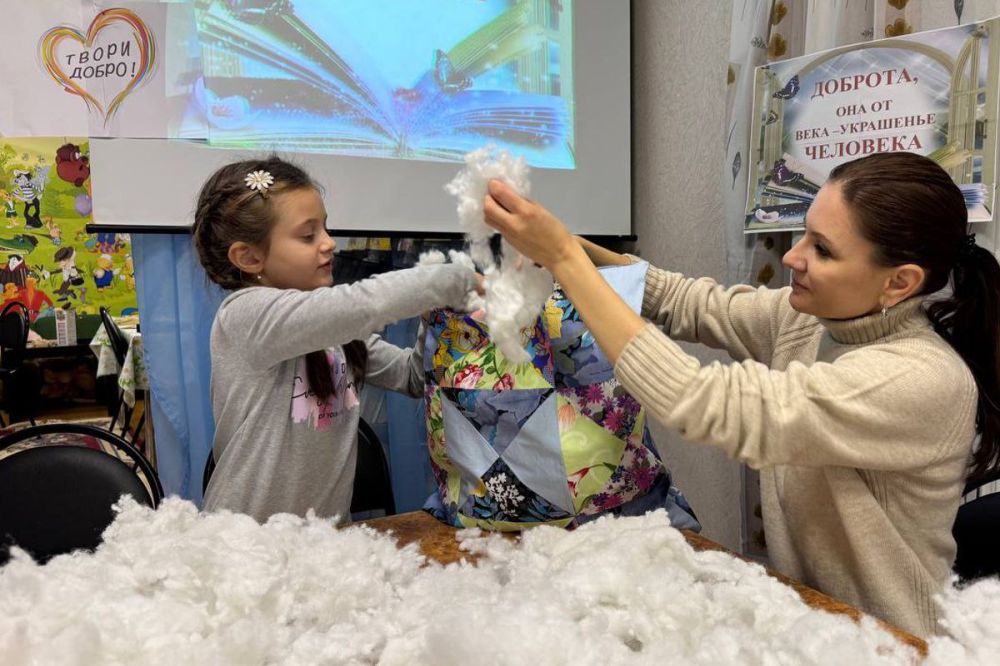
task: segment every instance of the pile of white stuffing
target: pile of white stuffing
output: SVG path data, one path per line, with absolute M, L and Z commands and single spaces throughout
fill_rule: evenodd
M 171 497 L 155 512 L 126 499 L 97 552 L 61 556 L 40 567 L 21 551 L 0 572 L 0 652 L 3 664 L 432 664 L 834 664 L 912 664 L 919 658 L 868 618 L 857 625 L 845 617 L 812 610 L 792 590 L 766 575 L 763 569 L 723 553 L 694 551 L 661 511 L 638 518 L 603 518 L 572 531 L 543 527 L 525 533 L 519 544 L 472 530 L 458 533 L 464 549 L 481 554 L 477 564 L 460 563 L 444 566 L 425 560 L 414 544 L 400 549 L 391 537 L 360 526 L 337 530 L 329 520 L 278 515 L 262 526 L 245 516 L 226 513 L 202 514 L 189 502 Z M 1000 582 L 990 580 L 947 593 L 940 601 L 948 637 L 931 639 L 927 665 L 995 664 L 1000 653 Z

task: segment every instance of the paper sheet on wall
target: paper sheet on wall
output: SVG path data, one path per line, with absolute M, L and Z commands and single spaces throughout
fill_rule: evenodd
M 188 138 L 198 135 L 196 115 L 188 109 L 191 84 L 201 71 L 196 39 L 182 39 L 187 30 L 194 36 L 194 8 L 187 4 L 167 4 L 155 2 L 99 3 L 83 0 L 52 0 L 28 4 L 11 0 L 0 0 L 5 26 L 5 37 L 0 42 L 0 73 L 8 94 L 0 108 L 0 134 L 7 136 L 69 136 L 159 138 L 178 136 L 182 129 Z

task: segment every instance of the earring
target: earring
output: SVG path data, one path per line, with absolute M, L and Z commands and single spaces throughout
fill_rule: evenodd
M 262 279 L 261 273 L 260 275 L 259 272 L 256 276 L 257 281 L 261 281 Z M 883 315 L 884 313 L 884 308 L 883 310 Z
M 887 307 L 884 305 L 883 305 L 881 310 L 881 314 L 883 318 L 886 318 L 887 316 Z

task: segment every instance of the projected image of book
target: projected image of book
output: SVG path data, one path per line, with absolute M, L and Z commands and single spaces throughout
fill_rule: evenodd
M 575 169 L 572 54 L 572 0 L 337 0 L 202 0 L 198 6 L 198 29 L 204 77 L 195 84 L 195 105 L 206 117 L 211 145 L 420 160 L 461 161 L 464 154 L 489 142 L 526 157 L 531 166 Z

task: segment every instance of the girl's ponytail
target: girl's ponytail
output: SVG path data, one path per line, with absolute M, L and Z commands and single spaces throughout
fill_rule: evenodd
M 336 393 L 331 367 L 325 350 L 317 350 L 306 355 L 306 372 L 310 389 L 321 401 L 325 401 Z M 363 341 L 355 340 L 343 345 L 348 372 L 358 388 L 362 384 L 367 373 L 368 357 L 367 345 Z

